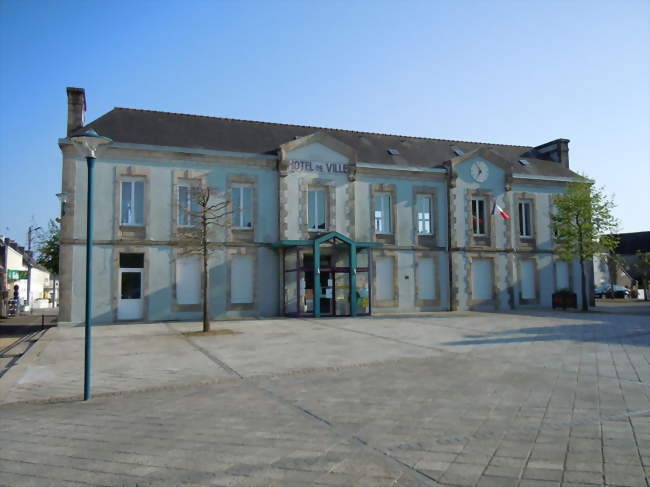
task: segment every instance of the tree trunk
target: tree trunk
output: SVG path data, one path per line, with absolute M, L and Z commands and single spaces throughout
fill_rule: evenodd
M 580 261 L 581 269 L 581 285 L 582 307 L 582 311 L 587 312 L 588 310 L 588 305 L 586 287 L 586 277 L 585 262 L 582 258 Z
M 580 261 L 581 273 L 581 290 L 582 304 L 581 308 L 583 312 L 588 312 L 588 306 L 586 288 L 586 282 L 585 259 L 583 245 L 583 234 L 579 219 L 580 218 L 576 217 L 576 224 L 578 231 L 578 252 Z
M 207 222 L 205 212 L 202 216 L 202 253 L 203 261 L 202 284 L 202 299 L 203 331 L 205 333 L 210 331 L 210 323 L 208 309 L 208 292 L 209 286 L 208 263 L 207 226 Z

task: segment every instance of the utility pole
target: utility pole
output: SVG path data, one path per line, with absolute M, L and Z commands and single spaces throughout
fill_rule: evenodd
M 32 314 L 31 301 L 31 264 L 32 256 L 31 251 L 32 233 L 42 228 L 39 226 L 35 227 L 31 224 L 28 229 L 28 240 L 27 263 L 28 270 L 27 283 L 27 305 L 29 306 L 30 314 Z
M 4 238 L 0 235 L 0 318 L 7 318 L 7 301 L 8 297 L 7 280 L 7 253 L 6 244 Z

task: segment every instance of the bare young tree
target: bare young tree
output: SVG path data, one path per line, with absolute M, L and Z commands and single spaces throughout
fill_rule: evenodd
M 210 331 L 210 324 L 208 308 L 209 282 L 208 262 L 210 253 L 215 247 L 215 242 L 209 242 L 209 234 L 214 227 L 225 226 L 229 206 L 227 199 L 219 197 L 220 193 L 213 188 L 205 186 L 191 187 L 188 207 L 181 204 L 180 208 L 189 220 L 190 226 L 184 230 L 181 243 L 185 249 L 183 253 L 202 256 L 201 283 L 203 333 Z

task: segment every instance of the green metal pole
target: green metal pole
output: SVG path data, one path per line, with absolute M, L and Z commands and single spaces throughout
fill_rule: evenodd
M 351 316 L 354 317 L 357 315 L 357 298 L 356 277 L 357 269 L 356 248 L 356 244 L 352 243 L 349 250 L 350 252 L 349 264 L 350 272 L 349 276 L 350 280 L 350 294 Z
M 92 278 L 92 274 L 93 224 L 93 178 L 95 157 L 87 157 L 87 217 L 86 248 L 86 280 L 85 303 L 85 349 L 84 372 L 84 401 L 91 399 L 91 373 L 92 351 L 92 299 L 93 295 Z
M 320 246 L 315 240 L 314 244 L 314 248 L 313 252 L 314 256 L 314 306 L 313 304 L 314 312 L 314 317 L 320 317 L 320 301 L 321 295 L 320 272 Z

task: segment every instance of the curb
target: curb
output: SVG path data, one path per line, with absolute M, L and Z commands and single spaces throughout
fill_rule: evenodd
M 4 375 L 0 377 L 0 405 L 5 404 L 7 396 L 13 387 L 23 375 L 31 363 L 35 361 L 47 345 L 51 342 L 50 338 L 51 334 L 50 331 L 57 327 L 52 327 L 44 330 L 43 334 L 39 337 L 35 343 L 30 346 L 17 362 L 16 365 L 12 366 Z

